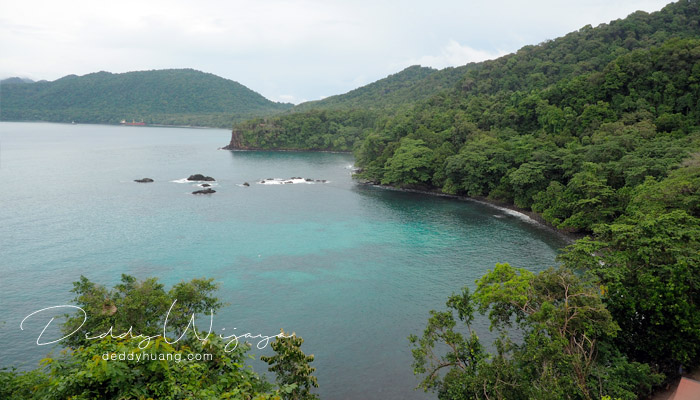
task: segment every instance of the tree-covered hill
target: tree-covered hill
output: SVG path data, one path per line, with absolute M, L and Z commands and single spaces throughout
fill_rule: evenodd
M 0 83 L 1 85 L 10 84 L 18 84 L 33 83 L 35 82 L 30 79 L 26 78 L 14 77 L 10 77 L 12 78 L 8 78 L 1 80 L 0 79 Z
M 377 81 L 353 90 L 347 93 L 326 98 L 322 100 L 306 102 L 295 106 L 290 112 L 296 112 L 326 109 L 385 109 L 424 100 L 439 92 L 452 88 L 463 76 L 469 67 L 465 66 L 453 68 L 446 68 L 441 70 L 415 65 Z
M 615 59 L 632 51 L 657 47 L 672 38 L 700 38 L 700 28 L 697 1 L 682 0 L 654 13 L 638 11 L 625 18 L 595 27 L 588 26 L 559 38 L 523 48 L 517 52 L 498 59 L 440 71 L 417 67 L 411 67 L 399 73 L 348 93 L 319 101 L 301 104 L 282 116 L 248 121 L 235 126 L 230 148 L 241 148 L 323 150 L 351 150 L 371 132 L 380 132 L 398 124 L 406 118 L 411 119 L 417 112 L 407 112 L 413 105 L 434 102 L 447 95 L 463 103 L 471 102 L 468 106 L 470 113 L 491 113 L 481 104 L 487 96 L 494 96 L 490 101 L 508 101 L 512 95 L 522 96 L 532 90 L 542 90 L 563 80 L 601 71 Z M 486 128 L 491 121 L 481 118 Z M 363 118 L 352 117 L 350 112 L 355 116 L 362 112 Z M 340 128 L 351 128 L 353 135 Z M 300 115 L 288 115 L 298 110 Z
M 344 94 L 333 96 L 322 100 L 303 103 L 280 115 L 250 120 L 234 125 L 234 135 L 229 146 L 232 149 L 293 149 L 351 151 L 359 137 L 363 137 L 379 122 L 420 101 L 426 100 L 440 92 L 454 87 L 468 70 L 476 65 L 472 65 L 438 70 L 426 67 L 412 66 L 392 75 Z
M 592 235 L 577 242 L 561 255 L 563 269 L 534 276 L 501 266 L 481 279 L 474 296 L 451 297 L 447 306 L 468 326 L 477 309 L 508 326 L 516 320 L 520 341 L 498 340 L 487 355 L 476 339 L 453 333 L 456 317 L 433 312 L 423 337 L 414 337 L 415 372 L 424 376 L 421 387 L 436 391 L 439 398 L 571 398 L 645 398 L 663 373 L 669 383 L 681 370 L 700 367 L 700 67 L 700 0 L 679 0 L 654 13 L 637 12 L 622 20 L 583 29 L 498 59 L 468 66 L 458 84 L 427 99 L 364 119 L 359 116 L 373 112 L 370 108 L 352 110 L 359 117 L 347 119 L 348 111 L 319 110 L 245 123 L 234 129 L 232 147 L 287 148 L 337 150 L 353 147 L 362 178 L 381 184 L 490 199 L 533 211 L 558 228 Z M 429 358 L 436 341 L 447 342 L 451 351 L 442 359 L 432 360 L 442 373 L 432 374 Z M 579 292 L 580 306 L 566 299 L 574 288 Z M 591 317 L 571 325 L 583 313 L 592 312 Z
M 14 81 L 0 83 L 0 119 L 5 120 L 39 120 L 55 122 L 101 123 L 117 123 L 124 119 L 128 121 L 135 120 L 150 123 L 228 127 L 235 121 L 285 110 L 293 105 L 272 102 L 237 82 L 191 69 L 173 69 L 169 70 L 141 71 L 116 74 L 101 72 L 80 76 L 70 75 L 51 82 L 20 83 Z
M 456 87 L 419 104 L 400 118 L 391 119 L 364 138 L 356 154 L 365 178 L 386 184 L 434 188 L 449 193 L 488 197 L 540 212 L 547 221 L 560 228 L 589 231 L 598 223 L 613 221 L 623 211 L 629 191 L 648 177 L 662 178 L 697 146 L 700 123 L 700 5 L 698 1 L 683 0 L 653 14 L 635 13 L 626 19 L 592 29 L 586 28 L 546 44 L 526 49 L 470 70 Z M 634 43 L 637 48 L 628 51 L 625 43 Z

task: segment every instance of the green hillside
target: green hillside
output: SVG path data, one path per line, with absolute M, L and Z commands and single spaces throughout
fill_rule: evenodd
M 516 53 L 481 65 L 468 71 L 456 87 L 419 104 L 400 118 L 391 119 L 371 132 L 357 149 L 357 159 L 366 179 L 387 184 L 435 189 L 449 193 L 488 197 L 540 212 L 547 221 L 560 228 L 589 231 L 596 223 L 612 221 L 622 210 L 627 190 L 643 182 L 646 177 L 662 177 L 692 151 L 700 124 L 700 63 L 700 24 L 700 10 L 697 1 L 683 0 L 652 14 L 638 12 L 625 19 L 592 29 L 586 28 L 542 45 L 524 48 Z M 589 188 L 572 186 L 591 184 L 584 172 L 602 178 L 600 190 L 606 190 L 607 200 L 599 199 L 586 205 L 576 203 L 584 193 L 593 196 Z M 558 192 L 566 193 L 567 203 L 552 203 Z
M 700 0 L 679 0 L 654 13 L 637 12 L 622 20 L 583 29 L 497 59 L 469 66 L 457 84 L 422 101 L 379 112 L 370 106 L 353 109 L 353 119 L 347 110 L 323 109 L 243 123 L 233 129 L 231 148 L 354 149 L 360 177 L 379 184 L 487 199 L 531 211 L 556 228 L 591 235 L 566 249 L 561 257 L 562 269 L 535 274 L 500 265 L 480 279 L 475 292 L 450 297 L 446 313 L 432 313 L 423 337 L 412 337 L 415 372 L 424 378 L 419 387 L 435 391 L 440 399 L 471 398 L 549 398 L 554 399 L 645 398 L 663 377 L 670 383 L 681 371 L 700 367 L 700 97 Z M 463 337 L 475 311 L 486 312 L 504 336 L 486 352 L 476 337 Z M 451 349 L 443 358 L 432 351 L 437 340 Z M 516 341 L 506 339 L 516 329 Z M 467 325 L 455 331 L 456 322 Z
M 564 79 L 570 79 L 587 73 L 600 72 L 613 60 L 632 51 L 660 45 L 672 38 L 700 38 L 700 28 L 696 12 L 697 2 L 684 0 L 654 13 L 638 11 L 625 18 L 595 27 L 588 26 L 559 38 L 533 46 L 525 46 L 517 52 L 494 60 L 439 71 L 418 67 L 411 67 L 397 74 L 345 94 L 299 105 L 283 116 L 248 121 L 235 126 L 230 149 L 239 143 L 242 148 L 324 150 L 350 150 L 370 132 L 395 129 L 412 105 L 439 100 L 452 90 L 459 92 L 449 99 L 458 98 L 462 101 L 473 101 L 469 108 L 470 113 L 488 113 L 479 102 L 487 96 L 497 96 L 499 101 L 514 95 L 521 96 L 531 90 L 543 89 Z M 450 86 L 450 82 L 458 82 L 446 90 L 441 89 Z M 299 110 L 301 115 L 288 115 Z M 364 118 L 355 118 L 360 112 Z M 434 100 L 426 100 L 436 95 Z
M 523 345 L 504 344 L 492 358 L 468 372 L 455 365 L 442 381 L 426 379 L 421 384 L 440 393 L 440 398 L 465 398 L 471 387 L 490 388 L 492 398 L 598 398 L 607 393 L 613 398 L 644 398 L 658 381 L 653 372 L 662 372 L 669 383 L 683 370 L 700 366 L 700 185 L 700 1 L 681 0 L 651 14 L 636 12 L 627 18 L 594 28 L 588 27 L 542 45 L 523 48 L 515 54 L 484 63 L 468 72 L 456 87 L 417 105 L 406 114 L 372 130 L 355 150 L 362 177 L 378 183 L 489 199 L 533 211 L 556 228 L 590 234 L 591 238 L 579 240 L 560 257 L 565 270 L 532 276 L 500 266 L 483 277 L 474 296 L 450 303 L 461 313 L 467 312 L 469 303 L 475 301 L 497 321 L 518 319 Z M 590 303 L 575 311 L 562 294 L 578 285 Z M 599 313 L 567 332 L 573 313 L 597 308 Z M 429 365 L 423 356 L 433 344 L 416 340 L 416 365 L 421 368 Z M 572 270 L 580 276 L 574 284 L 564 283 Z M 522 299 L 539 302 L 520 309 Z M 604 308 L 592 304 L 600 300 Z
M 462 77 L 469 67 L 465 66 L 440 70 L 415 65 L 407 68 L 397 73 L 344 94 L 332 96 L 321 100 L 308 102 L 297 105 L 291 111 L 296 112 L 325 109 L 386 109 L 427 99 L 438 92 L 452 88 Z
M 323 100 L 301 103 L 282 115 L 246 121 L 234 126 L 234 135 L 228 149 L 293 149 L 351 151 L 359 138 L 363 137 L 378 123 L 408 107 L 456 85 L 467 71 L 476 65 L 438 70 L 426 67 L 412 66 L 392 75 L 344 94 L 330 97 Z
M 80 76 L 70 75 L 52 82 L 20 83 L 13 81 L 0 83 L 0 119 L 17 121 L 38 120 L 57 122 L 100 123 L 118 123 L 122 120 L 142 120 L 147 123 L 228 127 L 235 121 L 285 110 L 293 105 L 272 102 L 255 92 L 236 82 L 210 74 L 188 69 L 142 71 L 117 74 L 101 72 Z

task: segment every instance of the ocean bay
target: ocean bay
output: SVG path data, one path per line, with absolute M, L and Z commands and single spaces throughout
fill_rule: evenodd
M 304 337 L 303 351 L 314 355 L 322 398 L 424 398 L 411 371 L 411 355 L 407 335 L 423 330 L 430 309 L 442 309 L 448 295 L 469 284 L 500 261 L 537 271 L 552 265 L 563 241 L 549 231 L 485 205 L 418 194 L 384 190 L 357 183 L 351 179 L 353 158 L 350 154 L 287 152 L 234 152 L 217 150 L 229 140 L 230 131 L 218 130 L 23 123 L 1 123 L 0 128 L 0 176 L 4 185 L 0 195 L 1 290 L 0 365 L 34 368 L 47 349 L 35 346 L 36 332 L 20 331 L 19 322 L 28 314 L 40 308 L 72 302 L 71 284 L 82 275 L 107 287 L 116 284 L 123 272 L 141 278 L 156 276 L 167 286 L 197 277 L 213 278 L 221 285 L 217 295 L 228 305 L 214 317 L 215 328 L 273 335 L 283 328 Z M 195 172 L 215 177 L 214 195 L 192 196 L 197 185 L 181 181 Z M 262 185 L 260 179 L 294 177 L 313 179 L 313 183 Z M 156 182 L 143 184 L 132 180 L 150 176 Z M 253 355 L 269 354 L 264 350 L 252 349 Z M 479 334 L 488 335 L 488 327 L 481 325 Z

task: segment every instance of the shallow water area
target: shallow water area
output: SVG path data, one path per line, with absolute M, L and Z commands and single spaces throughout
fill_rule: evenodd
M 157 277 L 167 286 L 197 277 L 211 277 L 221 284 L 218 296 L 229 305 L 214 316 L 215 331 L 276 335 L 281 327 L 304 337 L 303 351 L 314 356 L 322 399 L 418 399 L 434 397 L 413 389 L 419 381 L 412 375 L 408 334 L 422 332 L 431 309 L 442 309 L 448 295 L 473 282 L 499 261 L 537 271 L 555 264 L 555 255 L 565 242 L 547 229 L 508 213 L 482 204 L 419 194 L 385 190 L 358 183 L 351 178 L 353 159 L 349 154 L 289 152 L 236 152 L 217 150 L 229 141 L 230 131 L 223 130 L 2 122 L 0 126 L 0 306 L 0 365 L 33 369 L 49 349 L 35 344 L 40 327 L 36 324 L 19 329 L 20 320 L 39 308 L 72 303 L 72 283 L 84 275 L 93 281 L 112 287 L 124 272 L 140 278 Z M 192 197 L 204 182 L 185 181 L 197 172 L 217 179 L 209 183 L 216 193 Z M 487 325 L 478 326 L 480 337 L 488 337 Z M 271 353 L 269 348 L 251 351 L 258 356 Z M 155 179 L 151 184 L 133 182 L 144 177 Z

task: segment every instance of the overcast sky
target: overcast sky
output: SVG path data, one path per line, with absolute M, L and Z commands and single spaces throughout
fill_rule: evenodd
M 308 0 L 304 1 L 168 0 L 0 0 L 0 78 L 15 76 L 51 80 L 70 74 L 81 75 L 102 70 L 112 72 L 172 68 L 193 68 L 237 81 L 275 101 L 300 102 L 343 93 L 416 64 L 440 68 L 493 58 L 512 52 L 525 45 L 556 38 L 587 24 L 595 25 L 624 17 L 637 10 L 654 11 L 661 9 L 669 0 L 520 0 L 456 1 Z

